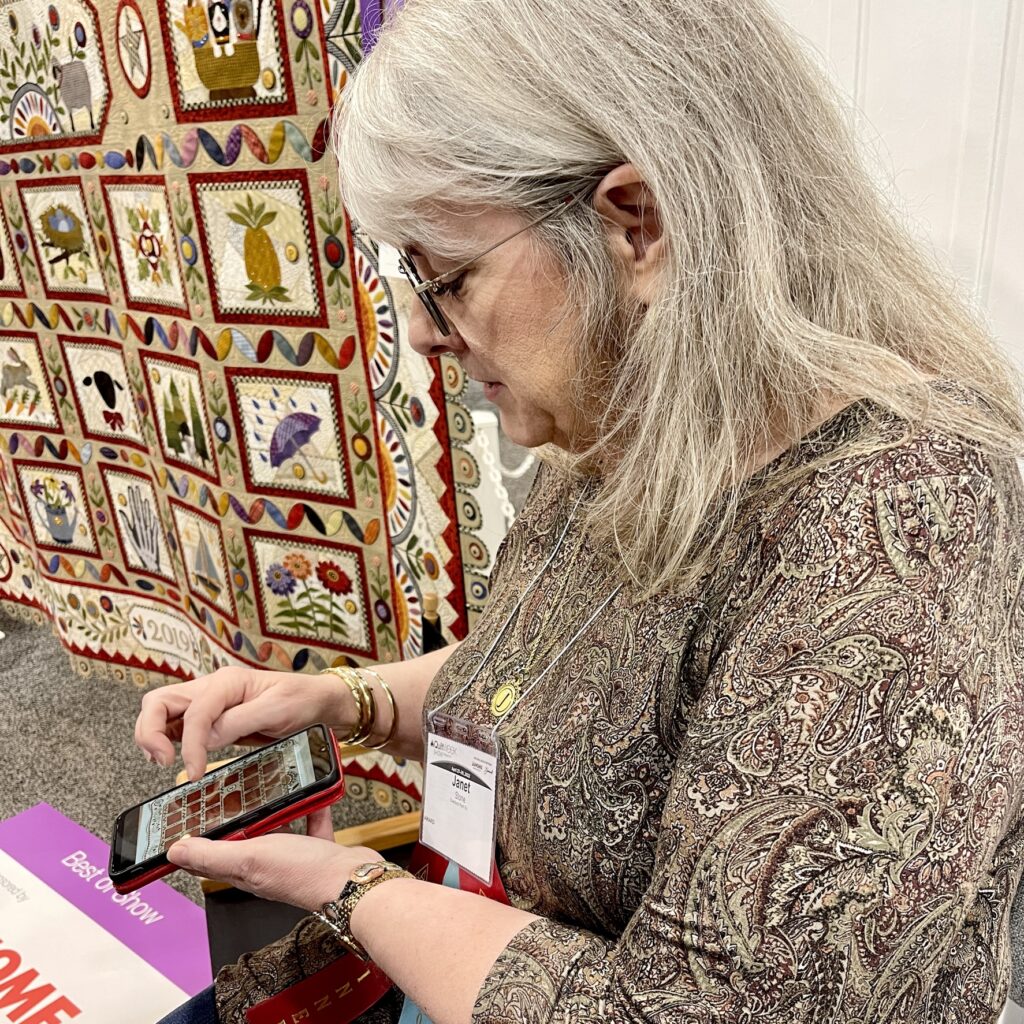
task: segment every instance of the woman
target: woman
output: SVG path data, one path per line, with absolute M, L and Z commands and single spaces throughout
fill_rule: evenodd
M 1019 385 L 983 326 L 885 208 L 861 164 L 833 96 L 762 0 L 410 0 L 357 72 L 336 121 L 344 201 L 365 233 L 401 247 L 422 300 L 410 315 L 409 344 L 424 356 L 452 353 L 487 390 L 511 439 L 545 452 L 535 489 L 497 557 L 487 613 L 462 645 L 398 665 L 375 666 L 397 697 L 396 756 L 424 757 L 423 712 L 438 709 L 498 734 L 496 864 L 512 906 L 397 874 L 356 894 L 349 935 L 436 1024 L 536 1021 L 995 1021 L 1008 989 L 1008 910 L 1018 882 L 1024 728 L 1019 601 L 1024 495 L 1012 456 L 1024 450 Z M 229 669 L 146 695 L 136 734 L 144 751 L 170 764 L 175 738 L 194 777 L 211 747 L 328 720 L 343 736 L 358 728 L 356 704 L 344 680 Z M 177 864 L 313 911 L 337 896 L 355 868 L 379 855 L 335 846 L 320 819 L 312 836 L 278 835 L 231 844 L 188 840 L 170 851 Z M 296 975 L 276 947 L 222 972 L 215 995 L 220 1020 L 244 1020 L 244 1009 Z M 379 707 L 378 742 L 393 725 L 379 680 L 365 676 Z M 397 1019 L 397 990 L 375 1019 Z

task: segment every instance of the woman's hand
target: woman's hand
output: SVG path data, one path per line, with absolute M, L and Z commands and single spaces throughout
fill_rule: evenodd
M 282 831 L 251 839 L 214 841 L 197 838 L 181 839 L 168 850 L 167 859 L 194 874 L 218 880 L 266 899 L 287 903 L 309 911 L 318 910 L 325 903 L 337 898 L 355 868 L 367 862 L 383 859 L 378 852 L 365 847 L 344 847 L 334 842 L 329 808 L 324 808 L 307 817 L 307 835 L 300 835 Z
M 149 758 L 169 767 L 175 760 L 174 742 L 180 742 L 182 755 L 189 778 L 195 780 L 205 772 L 208 751 L 232 744 L 262 745 L 322 721 L 331 726 L 347 725 L 346 712 L 354 719 L 355 711 L 348 688 L 335 677 L 251 670 L 243 667 L 227 667 L 194 680 L 153 689 L 145 694 L 135 728 L 135 742 Z M 348 712 L 346 700 L 353 705 Z

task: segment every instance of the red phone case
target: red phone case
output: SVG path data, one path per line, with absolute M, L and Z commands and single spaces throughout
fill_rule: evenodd
M 343 796 L 345 787 L 344 778 L 337 741 L 332 731 L 329 727 L 327 731 L 339 770 L 339 779 L 335 784 L 320 792 L 312 794 L 281 809 L 263 820 L 221 838 L 225 840 L 249 839 L 265 834 L 323 807 L 331 805 Z M 169 863 L 157 867 L 127 882 L 114 882 L 113 887 L 119 893 L 126 894 L 179 869 L 177 865 Z

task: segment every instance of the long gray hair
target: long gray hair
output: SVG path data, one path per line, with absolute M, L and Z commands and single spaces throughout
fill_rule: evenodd
M 632 308 L 616 275 L 602 221 L 590 203 L 581 203 L 535 231 L 535 244 L 551 247 L 565 268 L 567 315 L 579 318 L 571 360 L 577 377 L 565 400 L 589 411 L 595 440 L 580 452 L 548 454 L 570 472 L 601 465 L 603 481 L 585 521 L 596 540 L 615 544 L 624 570 L 648 593 L 689 584 L 713 566 L 720 539 L 735 517 L 743 469 L 767 444 L 777 423 L 806 424 L 826 391 L 850 401 L 866 397 L 908 421 L 908 432 L 931 424 L 973 440 L 988 452 L 1024 453 L 1021 380 L 947 270 L 911 235 L 866 169 L 839 98 L 768 3 L 755 0 L 409 0 L 355 74 L 336 113 L 334 139 L 346 207 L 369 235 L 397 243 L 421 241 L 437 255 L 466 258 L 457 218 L 437 216 L 497 207 L 533 217 L 619 164 L 630 161 L 643 174 L 656 203 L 668 250 L 660 295 L 648 308 Z M 984 400 L 967 406 L 927 384 L 934 376 L 958 379 Z M 767 490 L 794 482 L 795 476 L 776 472 L 756 485 Z

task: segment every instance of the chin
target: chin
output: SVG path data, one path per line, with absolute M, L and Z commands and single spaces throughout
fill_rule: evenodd
M 535 423 L 525 423 L 514 415 L 506 414 L 503 410 L 498 410 L 500 425 L 502 432 L 509 441 L 524 448 L 533 448 L 542 446 L 552 441 L 552 436 L 550 430 L 546 430 L 543 425 Z

